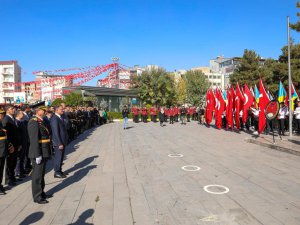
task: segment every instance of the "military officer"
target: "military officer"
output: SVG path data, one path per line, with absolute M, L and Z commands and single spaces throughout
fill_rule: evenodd
M 0 110 L 0 194 L 6 194 L 5 190 L 2 184 L 3 177 L 4 173 L 4 169 L 5 161 L 7 153 L 7 141 L 6 130 L 3 129 L 2 125 L 2 121 L 4 117 L 5 111 L 1 109 Z
M 47 160 L 50 156 L 51 153 L 50 148 L 50 134 L 43 120 L 45 113 L 45 107 L 40 107 L 35 110 L 35 115 L 30 120 L 28 124 L 28 131 L 30 143 L 29 152 L 28 156 L 31 160 L 32 164 L 32 193 L 34 202 L 39 204 L 43 204 L 48 203 L 47 198 L 48 197 L 44 191 L 45 183 L 44 177 L 45 175 L 45 171 Z

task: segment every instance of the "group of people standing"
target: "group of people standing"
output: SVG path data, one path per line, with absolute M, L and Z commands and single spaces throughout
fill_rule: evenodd
M 127 127 L 127 123 L 130 112 L 132 113 L 134 123 L 142 122 L 147 123 L 150 115 L 150 121 L 155 122 L 159 121 L 161 126 L 163 126 L 163 123 L 168 122 L 171 124 L 174 124 L 174 122 L 180 122 L 184 125 L 192 120 L 198 120 L 201 125 L 204 121 L 204 115 L 205 111 L 203 107 L 191 106 L 187 107 L 183 105 L 181 106 L 172 106 L 168 107 L 164 106 L 158 107 L 153 106 L 147 109 L 146 105 L 140 108 L 135 105 L 130 111 L 126 105 L 122 111 L 122 113 L 124 120 L 124 129 L 128 128 Z
M 92 107 L 77 107 L 73 108 L 62 103 L 61 105 L 55 107 L 35 106 L 36 107 L 6 105 L 4 109 L 0 109 L 0 194 L 6 194 L 6 190 L 3 185 L 6 184 L 11 187 L 15 186 L 19 182 L 31 174 L 32 182 L 32 194 L 34 202 L 41 204 L 47 203 L 50 196 L 44 192 L 45 182 L 44 178 L 47 163 L 52 157 L 53 163 L 54 178 L 62 179 L 66 178 L 68 174 L 62 169 L 66 146 L 80 134 L 89 128 L 106 123 L 106 112 Z

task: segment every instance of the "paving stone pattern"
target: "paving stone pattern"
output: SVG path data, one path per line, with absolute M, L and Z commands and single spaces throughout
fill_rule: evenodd
M 198 225 L 202 224 L 237 225 L 278 225 L 282 224 L 293 225 L 300 225 L 300 157 L 246 142 L 248 134 L 222 131 L 199 125 L 193 122 L 183 125 L 177 124 L 161 127 L 157 124 L 134 124 L 130 122 L 131 129 L 123 130 L 121 123 L 114 123 L 87 131 L 77 140 L 71 143 L 68 147 L 64 170 L 69 173 L 69 177 L 63 180 L 53 178 L 52 161 L 49 162 L 46 177 L 46 192 L 53 194 L 49 204 L 41 205 L 33 203 L 31 193 L 31 185 L 30 178 L 7 192 L 6 196 L 0 196 L 0 224 L 56 224 L 135 225 Z M 213 184 L 229 187 L 229 192 L 225 194 L 210 194 L 203 190 L 204 186 Z M 188 172 L 180 168 L 186 165 L 194 165 L 202 168 L 197 171 Z M 222 188 L 212 186 L 209 190 L 213 192 L 224 192 Z M 183 153 L 183 157 L 168 157 L 168 154 Z

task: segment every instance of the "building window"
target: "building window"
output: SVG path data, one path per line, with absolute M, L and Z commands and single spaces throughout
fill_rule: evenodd
M 213 79 L 216 79 L 216 76 L 213 76 Z

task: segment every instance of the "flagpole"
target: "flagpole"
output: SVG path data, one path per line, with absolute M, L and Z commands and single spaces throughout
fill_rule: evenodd
M 288 42 L 288 71 L 289 89 L 289 136 L 292 137 L 292 119 L 293 121 L 292 106 L 293 102 L 292 101 L 291 84 L 292 86 L 291 71 L 291 67 L 290 50 L 290 19 L 288 15 L 287 20 L 287 24 Z

